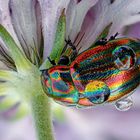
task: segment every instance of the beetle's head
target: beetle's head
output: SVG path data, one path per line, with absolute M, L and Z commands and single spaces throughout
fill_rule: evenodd
M 41 73 L 41 78 L 44 91 L 47 93 L 52 93 L 51 84 L 51 79 L 48 72 L 48 69 L 41 70 L 42 74 Z
M 72 103 L 76 103 L 78 99 L 78 94 L 77 90 L 76 90 L 74 85 L 70 74 L 69 67 L 65 66 L 55 66 L 47 70 L 43 70 L 42 73 L 42 81 L 44 89 L 44 90 L 48 96 L 50 96 L 59 101 L 63 102 Z

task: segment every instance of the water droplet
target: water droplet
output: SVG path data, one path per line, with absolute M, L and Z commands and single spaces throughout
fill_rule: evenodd
M 134 67 L 134 66 L 136 62 L 136 56 L 133 50 L 131 50 L 133 49 L 127 46 L 120 46 L 116 48 L 113 52 L 113 56 L 116 58 L 114 62 L 117 68 L 121 70 L 128 70 Z
M 78 105 L 77 103 L 76 108 L 78 109 L 82 109 L 80 110 L 85 109 L 90 109 L 94 106 L 90 106 Z
M 85 91 L 83 95 L 84 95 L 84 97 L 88 98 L 92 103 L 96 104 L 100 104 L 105 102 L 108 98 L 110 94 L 110 90 L 108 86 L 107 86 L 105 82 L 101 81 L 95 81 L 97 80 L 93 81 L 88 84 L 87 85 L 85 89 Z
M 84 109 L 85 107 L 81 105 L 78 105 L 77 103 L 76 108 L 79 109 Z
M 59 101 L 54 99 L 55 102 L 61 105 L 69 107 L 75 107 L 77 105 L 75 104 L 70 103 Z
M 132 107 L 133 103 L 132 98 L 130 97 L 126 97 L 128 98 L 125 98 L 116 102 L 115 105 L 116 109 L 120 111 L 126 111 L 130 109 Z

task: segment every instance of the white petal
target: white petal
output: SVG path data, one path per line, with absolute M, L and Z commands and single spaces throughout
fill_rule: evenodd
M 42 16 L 43 21 L 42 21 L 43 26 L 44 40 L 44 56 L 48 56 L 50 53 L 52 49 L 54 41 L 56 30 L 57 24 L 60 14 L 65 7 L 66 9 L 68 2 L 69 4 L 69 0 L 65 1 L 67 0 L 40 0 Z
M 41 21 L 37 21 L 37 16 L 36 18 L 37 11 L 36 11 L 39 5 L 37 1 L 38 0 L 10 0 L 9 6 L 10 8 L 11 19 L 16 33 L 21 44 L 26 50 L 28 46 L 29 47 L 36 47 L 40 46 L 40 36 L 41 32 L 39 28 L 41 27 L 40 22 Z
M 68 38 L 68 37 L 72 31 L 73 27 L 74 20 L 76 16 L 76 10 L 77 2 L 75 0 L 71 0 L 68 6 L 66 13 L 66 21 L 67 25 L 66 29 L 67 27 L 66 32 L 66 38 Z
M 13 29 L 13 28 L 10 17 L 9 10 L 8 6 L 9 0 L 0 0 L 0 24 L 1 24 L 9 31 L 7 32 L 11 32 L 10 33 L 16 42 L 18 45 L 19 43 L 17 37 Z
M 2 62 L 0 60 L 0 69 L 7 69 L 6 65 Z
M 83 21 L 86 15 L 90 8 L 94 6 L 98 0 L 84 0 L 80 1 L 76 6 L 73 6 L 73 11 L 71 12 L 75 14 L 72 15 L 75 16 L 74 19 L 71 20 L 73 21 L 72 28 L 69 35 L 71 40 L 74 41 L 74 40 L 76 36 L 79 32 L 81 28 Z
M 140 13 L 139 15 L 140 9 L 140 1 L 138 0 L 115 0 L 111 5 L 110 0 L 101 0 L 103 1 L 99 1 L 95 7 L 93 9 L 93 14 L 95 14 L 95 22 L 92 27 L 88 28 L 87 32 L 86 33 L 86 38 L 80 43 L 84 46 L 88 47 L 94 42 L 96 38 L 101 32 L 109 23 L 113 22 L 113 24 L 110 31 L 110 35 L 111 35 L 117 32 L 122 29 L 125 25 L 129 25 L 136 22 L 140 21 Z
M 140 29 L 139 31 L 140 26 L 140 22 L 137 23 L 129 26 L 128 26 L 125 28 L 123 34 L 131 37 L 140 38 Z
M 20 48 L 20 44 L 17 37 L 15 32 L 14 31 L 13 26 L 11 22 L 9 11 L 9 5 L 8 7 L 9 0 L 0 0 L 0 24 L 2 24 L 4 26 L 14 39 L 15 41 L 18 45 Z M 7 52 L 6 46 L 5 45 L 1 38 L 0 39 L 0 44 L 3 49 Z M 5 69 L 10 69 L 8 68 L 7 67 L 3 62 L 0 62 L 0 68 Z M 3 60 L 3 58 L 0 53 L 0 59 Z

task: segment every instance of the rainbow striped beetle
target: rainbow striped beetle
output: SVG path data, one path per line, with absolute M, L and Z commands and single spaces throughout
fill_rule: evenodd
M 67 106 L 86 107 L 93 106 L 102 104 L 115 102 L 124 98 L 128 96 L 139 86 L 140 82 L 140 67 L 139 69 L 140 63 L 140 44 L 139 40 L 128 38 L 123 38 L 117 39 L 113 38 L 108 41 L 104 40 L 97 42 L 95 46 L 86 50 L 80 54 L 76 56 L 75 60 L 73 60 L 68 66 L 67 64 L 68 58 L 63 56 L 60 60 L 59 64 L 55 65 L 48 69 L 42 71 L 42 81 L 46 94 L 51 97 L 56 101 L 62 104 L 69 105 Z M 63 60 L 67 59 L 67 61 Z

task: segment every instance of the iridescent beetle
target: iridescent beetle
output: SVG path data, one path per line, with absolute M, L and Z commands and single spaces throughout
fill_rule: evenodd
M 44 85 L 44 88 L 48 96 L 52 97 L 56 101 L 62 104 L 79 107 L 86 107 L 93 106 L 105 103 L 115 102 L 128 96 L 137 88 L 140 83 L 140 41 L 135 39 L 127 38 L 114 39 L 115 37 L 108 41 L 104 40 L 97 42 L 94 47 L 87 50 L 78 55 L 69 65 L 65 65 L 64 60 L 64 55 L 60 60 L 59 64 L 50 68 L 50 69 L 43 70 L 42 75 L 42 81 Z

